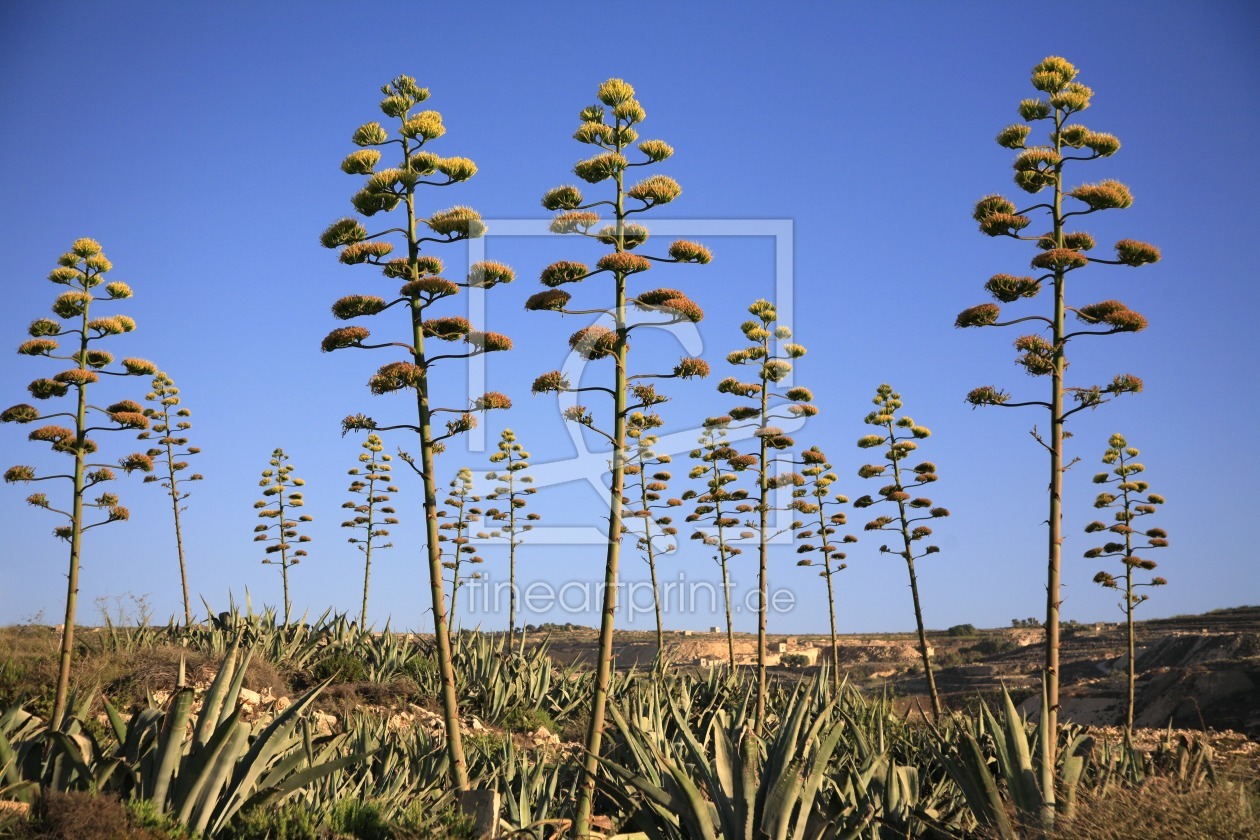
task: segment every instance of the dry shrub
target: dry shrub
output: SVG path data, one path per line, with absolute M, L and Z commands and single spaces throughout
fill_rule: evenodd
M 43 794 L 31 820 L 23 825 L 4 826 L 14 832 L 6 836 L 25 840 L 164 840 L 173 836 L 166 832 L 143 827 L 119 800 L 111 796 L 90 794 L 81 792 L 63 793 L 49 791 Z
M 1260 840 L 1260 816 L 1253 813 L 1240 785 L 1202 786 L 1189 790 L 1173 780 L 1155 779 L 1138 788 L 1114 789 L 1108 795 L 1087 797 L 1079 801 L 1074 819 L 1060 823 L 1050 836 L 1055 840 L 1150 840 L 1154 838 L 1175 837 L 1179 840 Z

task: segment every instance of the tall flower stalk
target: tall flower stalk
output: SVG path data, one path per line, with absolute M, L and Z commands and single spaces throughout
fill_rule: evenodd
M 188 438 L 183 435 L 191 426 L 189 409 L 180 407 L 179 390 L 167 373 L 159 372 L 152 381 L 152 389 L 145 397 L 146 401 L 155 404 L 144 409 L 143 413 L 151 422 L 150 430 L 161 436 L 146 453 L 153 461 L 155 470 L 159 470 L 165 475 L 153 474 L 145 476 L 144 483 L 159 483 L 171 499 L 182 595 L 186 625 L 193 624 L 182 530 L 181 514 L 186 508 L 181 504 L 191 494 L 181 482 L 202 481 L 203 475 L 194 473 L 181 480 L 180 473 L 190 467 L 188 463 L 179 459 L 199 454 L 201 448 L 188 445 Z M 137 435 L 140 440 L 150 439 L 150 431 L 145 431 Z
M 812 394 L 806 387 L 781 387 L 793 369 L 792 361 L 804 355 L 807 349 L 791 341 L 791 330 L 785 325 L 775 325 L 778 319 L 776 305 L 766 300 L 757 300 L 747 310 L 755 317 L 740 326 L 748 345 L 729 354 L 728 363 L 753 370 L 750 382 L 728 377 L 718 384 L 718 392 L 750 401 L 732 408 L 727 415 L 708 418 L 704 424 L 711 429 L 740 429 L 749 431 L 756 442 L 756 451 L 732 454 L 726 461 L 735 473 L 746 472 L 756 477 L 756 491 L 749 494 L 750 501 L 736 506 L 737 513 L 752 514 L 742 522 L 748 528 L 747 537 L 756 540 L 758 553 L 758 617 L 756 727 L 759 733 L 764 731 L 767 695 L 768 544 L 778 535 L 799 526 L 794 523 L 786 528 L 771 526 L 770 515 L 775 509 L 774 491 L 783 487 L 801 487 L 805 482 L 801 474 L 781 471 L 782 466 L 793 463 L 788 452 L 795 442 L 774 423 L 784 420 L 817 415 Z
M 66 712 L 74 639 L 83 533 L 106 523 L 127 520 L 130 514 L 114 493 L 104 492 L 92 499 L 87 492 L 116 477 L 112 466 L 88 461 L 99 449 L 89 433 L 148 428 L 149 421 L 138 404 L 126 399 L 102 408 L 88 403 L 88 388 L 105 376 L 151 376 L 158 372 L 154 363 L 130 357 L 121 361 L 122 370 L 109 370 L 114 355 L 96 346 L 102 339 L 130 332 L 137 326 L 129 316 L 91 317 L 93 303 L 129 299 L 133 293 L 125 282 L 105 282 L 112 265 L 94 239 L 77 239 L 48 277 L 50 282 L 70 288 L 58 296 L 51 307 L 58 320 L 43 317 L 33 321 L 27 330 L 31 338 L 20 345 L 17 352 L 23 356 L 42 357 L 73 363 L 73 367 L 29 383 L 28 392 L 39 401 L 75 394 L 74 409 L 44 415 L 33 405 L 22 403 L 0 412 L 0 422 L 26 423 L 63 417 L 73 426 L 45 425 L 29 433 L 28 440 L 50 444 L 52 451 L 73 457 L 70 473 L 40 476 L 32 466 L 18 465 L 7 470 L 4 477 L 7 484 L 66 480 L 73 486 L 68 510 L 55 507 L 44 492 L 29 495 L 27 503 L 65 517 L 66 524 L 54 528 L 54 534 L 70 544 L 64 624 L 59 653 L 57 683 L 51 718 L 52 729 L 59 729 Z M 125 471 L 152 472 L 152 458 L 136 452 L 117 463 Z M 105 518 L 90 523 L 87 518 L 88 509 L 100 511 Z M 60 338 L 66 340 L 69 352 L 62 355 Z
M 312 541 L 308 535 L 298 533 L 300 524 L 312 522 L 312 517 L 306 514 L 298 515 L 296 519 L 290 519 L 296 509 L 304 506 L 303 479 L 292 475 L 293 467 L 283 449 L 277 447 L 270 456 L 268 468 L 262 471 L 259 483 L 264 497 L 253 504 L 263 522 L 254 528 L 254 541 L 268 543 L 262 565 L 280 565 L 283 588 L 283 626 L 288 629 L 291 618 L 291 603 L 289 583 L 289 569 L 299 564 L 309 553 L 296 545 Z
M 530 453 L 523 448 L 512 429 L 504 429 L 496 450 L 489 458 L 496 468 L 486 474 L 487 480 L 495 482 L 495 486 L 487 496 L 486 501 L 504 505 L 486 508 L 485 515 L 487 522 L 497 523 L 497 527 L 485 534 L 478 534 L 478 538 L 503 540 L 507 544 L 509 565 L 509 615 L 507 645 L 510 650 L 516 627 L 517 597 L 516 570 L 517 550 L 523 542 L 524 535 L 534 527 L 533 523 L 541 518 L 536 512 L 524 513 L 529 497 L 537 492 L 533 476 L 528 473 Z
M 662 494 L 667 490 L 672 474 L 663 468 L 672 462 L 671 455 L 656 452 L 654 448 L 660 439 L 635 423 L 636 417 L 632 415 L 628 435 L 632 441 L 628 449 L 625 470 L 628 478 L 627 499 L 627 518 L 631 521 L 626 530 L 635 534 L 637 546 L 648 566 L 654 603 L 657 643 L 657 653 L 655 667 L 659 670 L 664 665 L 664 651 L 663 620 L 660 587 L 658 581 L 657 559 L 677 550 L 677 530 L 668 511 L 681 505 L 681 500 L 673 499 L 662 501 Z
M 902 406 L 901 396 L 885 383 L 878 387 L 874 401 L 876 408 L 865 417 L 866 424 L 878 428 L 881 433 L 864 436 L 857 444 L 863 449 L 884 448 L 884 464 L 867 464 L 858 469 L 861 478 L 879 478 L 889 482 L 878 490 L 878 499 L 867 494 L 854 501 L 854 508 L 867 508 L 880 504 L 889 504 L 896 508 L 894 515 L 882 515 L 865 524 L 865 530 L 889 532 L 896 534 L 897 545 L 880 545 L 880 552 L 900 556 L 907 565 L 919 644 L 933 716 L 939 720 L 942 712 L 926 636 L 915 562 L 940 551 L 936 545 L 918 546 L 934 532 L 926 522 L 950 516 L 947 508 L 934 506 L 931 499 L 913 494 L 938 479 L 935 464 L 925 461 L 911 467 L 904 462 L 918 447 L 917 440 L 926 439 L 931 434 L 928 428 L 915 423 L 911 417 L 897 414 Z
M 353 535 L 347 539 L 364 554 L 364 576 L 360 622 L 361 628 L 367 625 L 370 578 L 373 550 L 384 550 L 392 547 L 392 543 L 378 541 L 389 536 L 388 526 L 399 524 L 394 507 L 388 505 L 390 495 L 400 491 L 392 483 L 391 456 L 383 451 L 383 442 L 377 434 L 370 433 L 362 446 L 364 451 L 357 457 L 362 466 L 349 469 L 348 474 L 353 478 L 347 491 L 360 497 L 360 501 L 350 500 L 341 506 L 353 512 L 353 517 L 341 523 L 341 527 L 352 529 Z
M 1087 232 L 1067 230 L 1070 220 L 1107 210 L 1128 208 L 1134 201 L 1126 185 L 1110 180 L 1070 187 L 1064 181 L 1066 168 L 1115 154 L 1121 143 L 1114 135 L 1091 130 L 1074 121 L 1090 104 L 1093 90 L 1075 81 L 1079 71 L 1065 59 L 1050 56 L 1033 68 L 1032 85 L 1048 96 L 1022 100 L 1019 115 L 1030 122 L 1049 121 L 1048 143 L 1029 146 L 1030 124 L 1011 124 L 996 135 L 999 146 L 1020 151 L 1014 161 L 1015 183 L 1033 195 L 1049 188 L 1050 198 L 1021 209 L 1001 195 L 988 195 L 977 203 L 973 215 L 984 234 L 1032 242 L 1039 251 L 1031 260 L 1036 276 L 993 275 L 985 287 L 1000 304 L 1036 297 L 1047 286 L 1052 292 L 1044 313 L 1001 321 L 1000 306 L 989 302 L 965 310 L 955 319 L 958 327 L 1002 326 L 1026 322 L 1040 325 L 1040 331 L 1016 339 L 1017 361 L 1029 375 L 1049 378 L 1049 399 L 1012 402 L 1010 394 L 992 385 L 973 389 L 966 398 L 974 406 L 1035 406 L 1048 411 L 1049 431 L 1045 436 L 1034 428 L 1033 435 L 1049 454 L 1049 494 L 1044 683 L 1047 700 L 1044 721 L 1047 760 L 1042 762 L 1041 790 L 1048 791 L 1042 817 L 1052 821 L 1055 808 L 1051 779 L 1058 732 L 1063 472 L 1071 465 L 1064 461 L 1064 422 L 1073 414 L 1143 388 L 1140 378 L 1120 373 L 1105 385 L 1067 387 L 1068 344 L 1077 337 L 1141 331 L 1147 320 L 1115 299 L 1082 306 L 1068 306 L 1066 295 L 1067 276 L 1094 263 L 1137 267 L 1161 259 L 1157 247 L 1127 238 L 1115 244 L 1115 260 L 1089 256 L 1096 243 Z M 1049 230 L 1032 236 L 1021 233 L 1032 224 L 1031 213 L 1040 210 L 1048 216 Z M 1086 328 L 1073 330 L 1066 321 L 1071 312 Z M 1073 201 L 1072 209 L 1064 208 L 1065 198 Z
M 712 254 L 700 244 L 676 240 L 663 258 L 630 253 L 648 241 L 649 229 L 631 220 L 637 215 L 676 199 L 682 191 L 676 180 L 655 174 L 627 187 L 625 180 L 630 169 L 657 164 L 673 155 L 673 148 L 661 140 L 636 141 L 645 113 L 631 86 L 621 79 L 609 79 L 596 92 L 600 103 L 581 109 L 575 140 L 600 149 L 596 155 L 576 164 L 573 172 L 586 183 L 608 185 L 608 197 L 587 203 L 578 187 L 564 184 L 545 193 L 542 202 L 546 209 L 558 212 L 550 227 L 553 233 L 578 235 L 612 248 L 591 267 L 576 261 L 555 262 L 543 270 L 540 281 L 548 289 L 532 296 L 525 305 L 528 310 L 599 316 L 611 326 L 596 323 L 576 331 L 569 340 L 570 347 L 586 361 L 611 360 L 614 369 L 607 385 L 587 386 L 572 382 L 559 370 L 542 375 L 534 383 L 534 393 L 601 393 L 610 399 L 610 427 L 596 428 L 596 413 L 577 403 L 565 409 L 567 420 L 589 428 L 606 442 L 611 451 L 611 479 L 607 539 L 597 667 L 575 824 L 577 836 L 590 835 L 590 822 L 612 667 L 612 646 L 622 533 L 628 419 L 634 411 L 648 411 L 665 400 L 647 380 L 706 376 L 709 367 L 700 359 L 683 358 L 670 374 L 628 374 L 629 337 L 635 328 L 701 321 L 703 311 L 681 291 L 665 288 L 629 294 L 629 279 L 652 268 L 654 263 L 710 263 Z M 572 295 L 558 287 L 605 273 L 611 293 L 595 309 L 567 309 Z M 631 322 L 630 307 L 640 310 L 648 319 Z M 611 223 L 600 228 L 600 211 L 611 215 Z
M 848 533 L 837 541 L 835 537 L 839 527 L 847 525 L 847 516 L 840 508 L 849 502 L 848 498 L 841 494 L 832 494 L 831 487 L 838 479 L 824 453 L 815 446 L 801 453 L 802 468 L 801 473 L 806 479 L 805 486 L 793 490 L 793 509 L 804 518 L 801 528 L 797 530 L 796 538 L 801 541 L 797 548 L 797 554 L 816 556 L 816 560 L 809 556 L 801 557 L 797 566 L 822 566 L 818 574 L 826 581 L 830 627 L 831 657 L 833 689 L 838 695 L 841 685 L 835 595 L 833 577 L 846 568 L 846 553 L 840 550 L 840 544 L 857 542 L 857 536 Z M 817 539 L 817 545 L 807 540 Z
M 472 506 L 481 501 L 481 497 L 473 494 L 474 484 L 471 468 L 463 467 L 449 483 L 449 489 L 444 504 L 454 512 L 454 519 L 439 525 L 439 542 L 447 546 L 444 552 L 443 568 L 450 572 L 450 623 L 453 628 L 457 627 L 457 608 L 459 591 L 471 579 L 480 579 L 479 571 L 467 572 L 466 566 L 479 565 L 485 561 L 477 553 L 470 536 L 473 525 L 481 519 L 482 509 Z
M 714 558 L 721 570 L 729 665 L 732 671 L 736 666 L 734 643 L 729 562 L 743 552 L 735 542 L 740 537 L 736 531 L 742 521 L 734 515 L 736 506 L 745 505 L 748 497 L 747 490 L 730 486 L 738 480 L 738 475 L 723 468 L 729 459 L 739 454 L 727 443 L 727 433 L 722 428 L 706 428 L 697 442 L 701 445 L 690 453 L 691 458 L 700 462 L 693 467 L 688 477 L 694 480 L 704 480 L 706 491 L 699 493 L 690 489 L 681 496 L 684 501 L 695 500 L 693 511 L 685 518 L 688 523 L 701 523 L 711 526 L 711 530 L 696 529 L 690 539 L 698 540 L 715 551 Z
M 320 238 L 324 247 L 339 248 L 342 264 L 374 266 L 388 279 L 403 283 L 390 302 L 376 295 L 351 294 L 333 303 L 333 315 L 342 321 L 377 316 L 392 309 L 405 323 L 404 339 L 370 344 L 370 330 L 361 326 L 338 327 L 321 343 L 324 351 L 347 349 L 387 349 L 403 358 L 383 365 L 367 384 L 374 395 L 402 392 L 414 398 L 415 422 L 381 425 L 361 412 L 343 420 L 343 431 L 405 430 L 418 436 L 419 455 L 399 454 L 423 482 L 428 582 L 434 622 L 450 779 L 459 792 L 470 788 L 462 743 L 439 541 L 437 485 L 434 458 L 445 449 L 445 441 L 476 427 L 476 412 L 510 408 L 510 399 L 494 391 L 472 398 L 465 408 L 448 408 L 433 405 L 431 373 L 443 363 L 511 349 L 512 341 L 505 335 L 477 330 L 462 316 L 430 317 L 432 307 L 468 288 L 487 289 L 514 279 L 510 267 L 490 261 L 471 264 L 465 282 L 444 279 L 442 260 L 420 252 L 427 244 L 448 244 L 482 236 L 486 229 L 477 211 L 463 205 L 422 216 L 415 200 L 418 189 L 445 187 L 466 181 L 478 171 L 471 159 L 436 155 L 424 148 L 446 132 L 439 112 L 414 109 L 430 95 L 413 78 L 401 75 L 383 87 L 380 109 L 394 125 L 392 133 L 377 122 L 369 122 L 353 132 L 352 143 L 361 147 L 343 160 L 342 171 L 368 179 L 350 201 L 365 218 L 400 210 L 403 219 L 370 235 L 359 219 L 343 218 L 330 225 Z M 459 352 L 432 352 L 432 341 L 464 344 Z M 435 419 L 450 414 L 443 433 L 435 433 Z M 381 169 L 382 150 L 392 151 L 396 158 Z M 404 253 L 394 257 L 390 236 L 401 242 Z
M 1140 519 L 1153 514 L 1165 500 L 1160 494 L 1149 493 L 1149 483 L 1136 477 L 1145 471 L 1144 465 L 1134 460 L 1141 454 L 1137 448 L 1129 446 L 1123 435 L 1114 434 L 1101 460 L 1112 470 L 1096 474 L 1093 483 L 1110 486 L 1096 497 L 1095 508 L 1115 510 L 1113 525 L 1095 521 L 1085 527 L 1087 533 L 1107 532 L 1116 535 L 1112 541 L 1084 552 L 1085 558 L 1114 558 L 1123 565 L 1123 573 L 1120 580 L 1107 571 L 1100 571 L 1093 580 L 1104 587 L 1121 591 L 1124 597 L 1119 607 L 1125 613 L 1127 646 L 1126 735 L 1131 738 L 1135 712 L 1136 654 L 1135 608 L 1150 598 L 1137 590 L 1166 585 L 1167 580 L 1157 576 L 1141 582 L 1134 576 L 1137 571 L 1152 571 L 1158 566 L 1155 561 L 1140 556 L 1135 552 L 1168 547 L 1167 532 L 1157 527 L 1142 529 L 1136 526 Z

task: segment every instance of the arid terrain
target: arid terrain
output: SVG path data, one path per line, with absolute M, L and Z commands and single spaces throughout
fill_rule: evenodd
M 1260 607 L 1238 607 L 1197 615 L 1145 621 L 1138 624 L 1137 726 L 1155 728 L 1231 730 L 1260 739 Z M 1036 715 L 1039 667 L 1043 661 L 1043 633 L 1040 627 L 977 629 L 974 635 L 956 636 L 944 631 L 928 631 L 940 690 L 950 705 L 965 706 L 978 696 L 991 697 L 1005 686 L 1032 718 Z M 1125 681 L 1125 637 L 1122 623 L 1064 625 L 1062 651 L 1063 719 L 1085 725 L 1108 726 L 1121 722 Z M 850 680 L 867 689 L 887 688 L 911 708 L 926 690 L 914 633 L 897 634 L 843 634 L 840 640 L 840 662 Z M 667 659 L 677 667 L 705 668 L 727 662 L 727 640 L 724 632 L 666 633 Z M 816 670 L 813 666 L 789 667 L 777 663 L 784 653 L 804 654 L 812 661 L 827 662 L 829 639 L 826 635 L 784 636 L 770 636 L 770 658 L 777 676 L 789 678 Z M 546 636 L 552 658 L 563 664 L 592 660 L 596 638 L 595 629 L 548 627 Z M 655 656 L 655 633 L 622 631 L 617 637 L 617 667 L 647 669 Z M 742 665 L 755 663 L 756 637 L 751 634 L 735 634 L 736 661 Z

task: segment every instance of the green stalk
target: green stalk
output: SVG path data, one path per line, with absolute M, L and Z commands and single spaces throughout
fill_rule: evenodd
M 644 463 L 642 451 L 636 448 L 636 458 L 639 468 L 639 483 L 642 507 L 649 515 L 644 518 L 646 552 L 654 601 L 657 642 L 657 657 L 656 666 L 658 670 L 663 666 L 662 659 L 664 651 L 663 624 L 662 613 L 655 561 L 655 552 L 652 529 L 653 523 L 649 501 L 647 497 L 646 464 Z
M 437 492 L 434 477 L 433 448 L 427 376 L 417 389 L 417 406 L 421 452 L 421 476 L 423 481 L 429 579 L 440 675 L 443 716 L 452 784 L 460 792 L 470 789 L 467 765 L 463 749 L 451 643 L 446 613 L 438 527 L 438 511 Z M 408 254 L 412 278 L 419 277 L 418 259 L 419 255 L 414 204 L 414 188 L 410 188 L 406 197 Z M 425 368 L 422 304 L 413 296 L 409 302 L 412 318 L 413 361 L 418 367 Z M 410 158 L 410 152 L 404 140 L 404 159 Z
M 515 473 L 510 469 L 513 462 L 510 448 L 507 459 L 509 493 L 508 497 L 509 529 L 509 614 L 508 649 L 511 649 L 515 630 L 516 600 L 516 589 L 515 585 L 516 573 L 516 545 L 515 488 Z
M 626 274 L 615 271 L 615 299 L 616 343 L 614 353 L 614 425 L 612 439 L 612 462 L 605 576 L 598 652 L 596 682 L 593 693 L 591 716 L 586 739 L 582 781 L 579 789 L 574 829 L 577 837 L 585 838 L 591 835 L 590 825 L 612 669 L 612 651 L 620 552 L 622 531 L 626 427 L 627 358 Z M 623 252 L 625 221 L 623 172 L 615 174 L 616 252 Z M 622 152 L 625 145 L 618 139 L 615 151 Z
M 177 481 L 177 472 L 174 467 L 175 459 L 174 444 L 170 441 L 175 425 L 170 415 L 170 405 L 162 404 L 162 423 L 168 430 L 164 433 L 169 486 L 169 493 L 172 499 L 173 515 L 186 626 L 191 626 L 192 618 L 186 570 L 185 554 L 182 539 L 182 532 Z
M 1135 654 L 1134 591 L 1133 573 L 1134 567 L 1125 562 L 1125 607 L 1128 662 L 1127 667 L 1127 694 L 1125 731 L 1126 735 L 1126 742 L 1131 742 L 1135 708 L 1135 683 L 1136 679 Z M 1128 530 L 1124 533 L 1125 545 L 1125 561 L 1133 557 L 1132 531 Z M 1123 490 L 1123 510 L 1127 513 L 1132 512 L 1130 492 L 1127 488 Z M 1118 454 L 1119 466 L 1123 469 L 1126 465 L 1126 455 L 1123 447 Z M 1129 484 L 1128 474 L 1121 473 L 1122 484 Z M 1134 520 L 1130 517 L 1124 522 L 1131 528 Z
M 374 524 L 373 518 L 376 511 L 376 505 L 371 500 L 375 497 L 376 469 L 375 459 L 376 453 L 372 452 L 373 459 L 369 464 L 369 473 L 367 491 L 369 502 L 368 506 L 367 537 L 365 545 L 365 570 L 360 620 L 361 628 L 367 628 L 368 592 L 369 594 L 371 553 Z
M 722 515 L 721 500 L 718 495 L 722 492 L 721 471 L 717 461 L 712 459 L 711 463 L 714 480 L 713 498 L 715 519 L 718 535 L 718 557 L 722 573 L 724 600 L 727 634 L 729 668 L 733 676 L 736 665 L 733 636 L 733 624 L 731 603 L 728 558 L 724 528 L 721 524 Z
M 943 711 L 928 651 L 928 647 L 916 575 L 910 530 L 905 502 L 899 499 L 897 503 L 899 511 L 900 529 L 904 550 L 903 556 L 907 564 L 919 643 L 919 648 L 924 668 L 932 711 L 934 720 L 939 721 Z M 900 468 L 900 457 L 895 446 L 897 441 L 894 424 L 891 420 L 886 424 L 889 435 L 889 443 L 893 470 L 894 482 L 898 488 L 902 487 Z
M 833 687 L 838 697 L 841 685 L 835 605 L 835 600 L 832 577 L 831 553 L 824 549 L 824 564 L 827 589 L 830 625 L 831 654 Z M 828 537 L 827 533 L 828 525 L 826 519 L 824 506 L 820 497 L 818 504 L 819 526 L 818 534 L 822 537 L 823 546 L 827 544 Z
M 59 656 L 58 674 L 54 704 L 51 716 L 51 730 L 56 731 L 60 729 L 66 710 L 68 700 L 70 672 L 73 650 L 82 536 L 83 502 L 85 478 L 86 408 L 86 383 L 79 383 L 77 389 L 75 464 L 73 478 L 73 501 L 71 521 L 71 545 L 68 576 L 66 606 Z M 79 369 L 87 371 L 89 300 L 84 305 L 79 332 L 80 336 Z
M 284 608 L 284 620 L 283 626 L 286 631 L 290 626 L 291 606 L 287 573 L 288 568 L 287 549 L 282 547 L 280 552 L 281 556 Z M 285 545 L 285 533 L 284 496 L 285 486 L 281 481 L 281 488 L 278 495 L 279 524 L 281 545 Z
M 1050 460 L 1050 483 L 1048 529 L 1048 567 L 1046 621 L 1046 663 L 1043 679 L 1046 689 L 1046 702 L 1043 711 L 1042 729 L 1047 759 L 1041 768 L 1041 786 L 1044 799 L 1043 822 L 1053 823 L 1055 802 L 1054 771 L 1058 737 L 1061 561 L 1063 461 L 1063 424 L 1064 380 L 1066 367 L 1065 344 L 1065 272 L 1061 267 L 1054 270 L 1054 310 L 1052 330 L 1052 359 L 1051 430 L 1049 448 Z M 1062 162 L 1055 165 L 1053 209 L 1053 236 L 1057 247 L 1063 247 L 1062 188 Z M 1062 152 L 1061 132 L 1064 118 L 1061 109 L 1055 109 L 1055 152 Z
M 769 502 L 768 445 L 766 436 L 762 435 L 758 437 L 759 443 L 759 473 L 758 477 L 759 505 L 758 551 L 759 555 L 758 598 L 757 691 L 755 731 L 760 737 L 764 732 L 767 696 L 767 672 L 766 668 L 767 642 L 768 569 L 768 512 Z M 764 362 L 761 366 L 760 415 L 760 428 L 768 426 L 768 390 L 769 382 Z M 761 340 L 765 351 L 762 360 L 769 358 L 769 338 Z

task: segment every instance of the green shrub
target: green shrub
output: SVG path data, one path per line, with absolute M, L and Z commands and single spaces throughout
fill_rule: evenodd
M 947 632 L 949 636 L 958 637 L 969 637 L 977 635 L 977 629 L 972 623 L 954 625 L 950 627 Z
M 338 653 L 317 661 L 312 670 L 312 675 L 315 682 L 320 682 L 331 677 L 337 682 L 347 683 L 352 682 L 363 682 L 368 680 L 368 669 L 364 662 L 359 658 L 349 653 Z
M 556 721 L 546 712 L 540 709 L 529 709 L 518 707 L 510 711 L 500 722 L 503 728 L 511 732 L 519 732 L 532 733 L 543 727 L 554 734 L 558 727 Z
M 307 805 L 291 801 L 277 808 L 269 806 L 256 807 L 242 814 L 223 836 L 236 840 L 321 840 L 316 827 L 316 819 Z
M 965 652 L 984 656 L 995 655 L 1009 652 L 1019 648 L 1018 644 L 1012 639 L 1002 636 L 992 636 L 983 638 L 974 645 L 967 648 Z
M 364 802 L 353 799 L 343 799 L 333 805 L 328 817 L 329 828 L 338 833 L 349 835 L 360 840 L 390 840 L 394 835 L 388 823 L 382 815 L 380 806 L 373 802 Z

